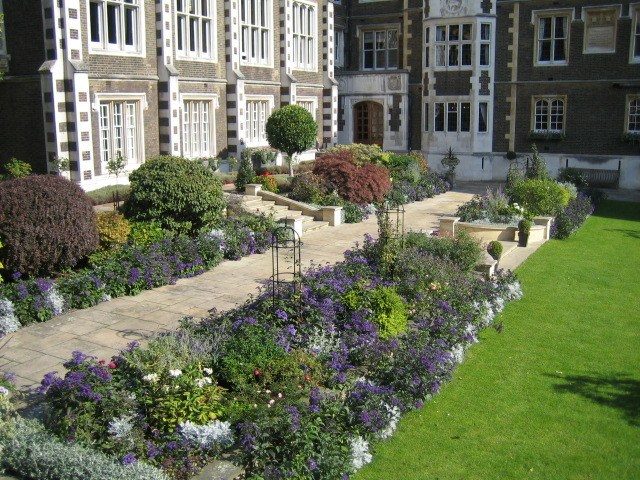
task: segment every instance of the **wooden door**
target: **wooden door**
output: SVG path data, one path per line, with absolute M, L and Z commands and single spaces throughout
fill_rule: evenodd
M 354 143 L 371 144 L 375 144 L 382 147 L 384 135 L 384 126 L 383 109 L 382 105 L 376 102 L 368 101 L 357 103 L 354 107 Z

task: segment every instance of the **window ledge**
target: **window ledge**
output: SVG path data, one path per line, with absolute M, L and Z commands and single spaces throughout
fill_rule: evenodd
M 119 50 L 99 50 L 89 48 L 89 55 L 104 56 L 116 56 L 120 57 L 141 58 L 145 58 L 145 52 L 134 52 Z
M 215 58 L 200 57 L 196 57 L 180 55 L 176 55 L 175 60 L 178 61 L 196 62 L 203 63 L 218 63 L 218 59 L 214 57 Z
M 548 131 L 550 130 L 538 131 L 534 130 L 529 132 L 529 139 L 532 140 L 560 141 L 566 140 L 566 136 L 564 131 Z
M 569 65 L 569 62 L 535 62 L 534 65 L 536 67 L 565 67 Z

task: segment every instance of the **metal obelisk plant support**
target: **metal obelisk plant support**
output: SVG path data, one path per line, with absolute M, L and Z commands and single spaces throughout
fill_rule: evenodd
M 301 255 L 301 240 L 299 234 L 291 226 L 282 226 L 277 228 L 273 231 L 271 247 L 272 247 L 272 297 L 274 313 L 278 308 L 279 301 L 287 298 L 299 303 L 297 309 L 300 313 L 302 309 L 301 298 L 301 282 L 302 278 Z

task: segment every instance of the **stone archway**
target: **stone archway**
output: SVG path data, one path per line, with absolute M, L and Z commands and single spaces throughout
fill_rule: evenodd
M 353 105 L 353 120 L 354 132 L 353 139 L 354 143 L 359 143 L 373 145 L 383 146 L 384 134 L 384 110 L 382 104 L 372 101 L 363 101 Z

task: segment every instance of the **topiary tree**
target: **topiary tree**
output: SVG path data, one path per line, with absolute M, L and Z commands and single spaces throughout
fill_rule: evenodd
M 293 177 L 293 156 L 311 148 L 315 145 L 318 128 L 318 126 L 312 115 L 305 109 L 297 105 L 287 105 L 273 112 L 266 122 L 266 135 L 270 146 L 285 153 L 289 164 L 289 174 Z
M 99 240 L 95 217 L 91 200 L 78 185 L 60 176 L 40 175 L 32 175 L 27 177 L 0 182 L 0 235 L 5 245 L 0 251 L 0 258 L 8 271 L 31 275 L 46 275 L 74 267 L 84 258 L 96 250 Z
M 239 193 L 243 193 L 246 185 L 252 183 L 255 179 L 256 174 L 254 169 L 252 157 L 250 149 L 246 149 L 242 152 L 238 168 L 238 171 L 235 182 L 236 191 Z
M 457 156 L 456 156 L 453 151 L 451 147 L 441 161 L 441 164 L 447 169 L 445 173 L 447 180 L 453 186 L 455 178 L 455 172 L 456 168 L 460 162 Z
M 224 206 L 221 184 L 211 171 L 200 163 L 180 157 L 161 156 L 149 160 L 130 174 L 130 195 L 122 207 L 122 211 L 130 220 L 141 221 L 157 221 L 163 228 L 180 233 L 193 233 L 213 226 L 221 219 Z

